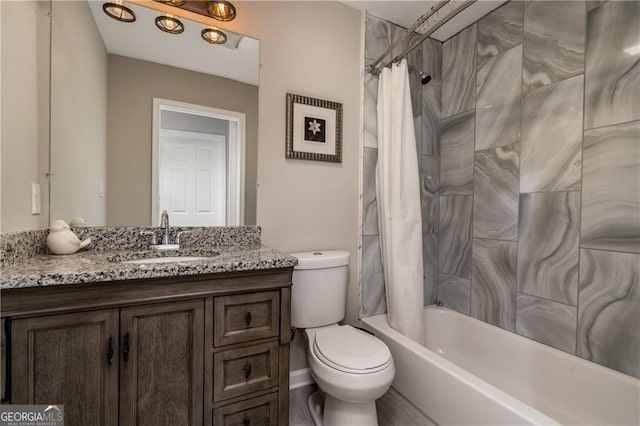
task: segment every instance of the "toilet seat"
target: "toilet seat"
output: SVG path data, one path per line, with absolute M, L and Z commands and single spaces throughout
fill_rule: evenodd
M 368 374 L 378 372 L 388 367 L 392 362 L 391 354 L 387 346 L 381 341 L 375 337 L 347 325 L 316 330 L 313 348 L 314 354 L 325 364 L 337 370 L 353 374 Z

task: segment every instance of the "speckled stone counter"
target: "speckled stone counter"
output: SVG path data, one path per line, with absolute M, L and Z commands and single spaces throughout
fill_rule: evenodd
M 205 260 L 171 263 L 152 263 L 133 264 L 121 263 L 126 260 L 165 256 L 175 256 L 177 251 L 158 252 L 146 250 L 91 251 L 62 256 L 40 255 L 28 258 L 3 268 L 0 289 L 47 286 L 118 281 L 140 279 L 169 277 L 293 267 L 297 264 L 297 259 L 272 248 L 257 244 L 248 245 L 210 246 L 203 248 L 180 250 L 179 256 L 194 256 L 209 257 Z
M 236 227 L 171 227 L 171 241 L 175 241 L 175 237 L 179 231 L 190 231 L 185 238 L 185 248 L 178 251 L 152 251 L 148 249 L 149 237 L 140 235 L 141 231 L 153 231 L 161 240 L 161 229 L 146 227 L 93 227 L 72 229 L 80 239 L 91 238 L 92 242 L 88 248 L 75 254 L 58 256 L 50 254 L 46 246 L 47 229 L 41 229 L 1 234 L 0 239 L 0 290 L 27 287 L 38 287 L 73 284 L 107 282 L 138 279 L 157 278 L 294 267 L 298 260 L 275 249 L 261 245 L 261 228 L 256 226 L 240 226 Z M 208 258 L 204 260 L 186 262 L 127 264 L 122 261 L 163 256 L 195 256 Z

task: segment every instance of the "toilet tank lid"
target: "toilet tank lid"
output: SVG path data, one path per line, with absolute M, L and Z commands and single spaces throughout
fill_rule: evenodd
M 349 252 L 343 250 L 323 251 L 318 251 L 306 252 L 290 253 L 290 255 L 298 259 L 298 264 L 294 269 L 298 270 L 315 269 L 328 268 L 348 265 L 349 261 Z

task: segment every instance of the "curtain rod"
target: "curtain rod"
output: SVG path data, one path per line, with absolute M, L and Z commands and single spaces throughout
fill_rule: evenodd
M 385 57 L 391 53 L 394 48 L 395 48 L 404 41 L 421 25 L 425 22 L 432 16 L 440 9 L 444 6 L 449 3 L 450 0 L 443 0 L 438 3 L 430 8 L 430 10 L 425 13 L 417 19 L 415 23 L 409 28 L 405 30 L 401 37 L 397 40 L 376 60 L 366 68 L 367 72 L 374 72 L 377 65 L 383 61 Z
M 450 11 L 442 20 L 438 21 L 426 32 L 420 36 L 416 42 L 394 58 L 387 64 L 380 68 L 383 68 L 399 61 L 408 55 L 412 51 L 420 45 L 432 34 L 454 17 L 477 1 L 475 0 L 470 0 L 463 3 L 458 7 Z M 419 26 L 418 22 L 426 15 L 432 16 L 436 11 L 449 1 L 445 2 L 442 2 L 435 6 L 418 20 L 411 28 L 406 30 L 402 37 L 391 46 L 377 61 L 366 67 L 366 71 L 374 75 L 380 75 L 380 69 L 376 69 L 376 67 L 397 45 L 403 41 Z M 438 9 L 432 10 L 437 7 Z

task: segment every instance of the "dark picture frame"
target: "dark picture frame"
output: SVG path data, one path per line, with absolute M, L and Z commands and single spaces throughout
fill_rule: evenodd
M 325 100 L 287 93 L 286 98 L 286 158 L 339 163 L 342 163 L 342 104 Z

